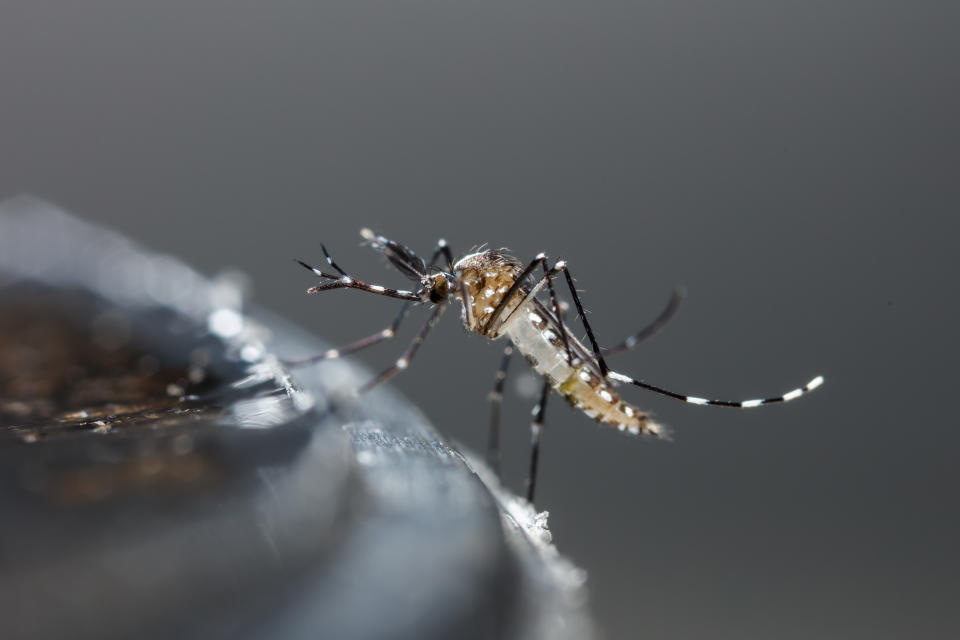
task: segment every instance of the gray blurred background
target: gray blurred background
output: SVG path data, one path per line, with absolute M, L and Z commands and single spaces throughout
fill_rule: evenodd
M 291 258 L 320 259 L 320 240 L 355 275 L 391 286 L 404 281 L 358 243 L 357 229 L 368 225 L 426 254 L 441 235 L 460 253 L 479 243 L 509 247 L 525 261 L 540 251 L 568 259 L 601 342 L 610 345 L 653 318 L 676 284 L 690 290 L 679 316 L 664 333 L 616 361 L 617 368 L 682 392 L 739 399 L 781 393 L 822 372 L 828 381 L 822 391 L 790 405 L 743 411 L 691 406 L 635 390 L 624 393 L 675 429 L 670 445 L 621 437 L 554 401 L 543 443 L 538 506 L 548 510 L 558 548 L 588 570 L 593 611 L 609 637 L 947 638 L 959 634 L 958 470 L 956 245 L 960 158 L 960 6 L 955 3 L 838 2 L 251 2 L 198 0 L 50 2 L 0 0 L 0 198 L 28 191 L 185 259 L 210 274 L 236 266 L 253 278 L 254 300 L 341 344 L 384 327 L 396 311 L 396 302 L 348 291 L 304 296 L 312 280 Z M 478 451 L 486 443 L 487 397 L 502 346 L 466 334 L 451 312 L 397 383 L 449 438 Z M 526 467 L 530 401 L 511 391 L 505 404 L 505 480 L 519 490 Z M 391 363 L 422 316 L 417 313 L 400 340 L 358 356 L 373 369 Z

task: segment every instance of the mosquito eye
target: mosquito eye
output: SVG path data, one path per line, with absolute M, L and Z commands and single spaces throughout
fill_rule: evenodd
M 449 282 L 446 277 L 438 276 L 435 279 L 429 295 L 430 301 L 434 303 L 440 303 L 447 297 L 449 290 Z

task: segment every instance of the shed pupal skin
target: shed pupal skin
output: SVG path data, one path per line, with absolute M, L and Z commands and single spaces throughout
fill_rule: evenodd
M 465 256 L 454 265 L 454 275 L 458 284 L 451 289 L 463 305 L 462 320 L 466 329 L 492 340 L 507 337 L 534 369 L 547 380 L 552 388 L 572 406 L 598 422 L 616 427 L 620 431 L 657 437 L 665 435 L 665 430 L 640 409 L 626 402 L 605 382 L 588 357 L 568 359 L 566 348 L 555 323 L 547 322 L 552 313 L 533 297 L 526 298 L 530 288 L 520 286 L 504 307 L 494 326 L 488 326 L 489 321 L 522 272 L 524 263 L 502 251 L 490 250 Z M 565 332 L 573 353 L 588 354 L 590 350 L 574 338 L 570 331 Z

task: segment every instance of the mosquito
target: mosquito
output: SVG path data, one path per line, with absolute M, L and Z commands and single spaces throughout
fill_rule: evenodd
M 791 401 L 819 387 L 824 380 L 822 376 L 779 396 L 738 401 L 718 400 L 679 393 L 609 369 L 605 358 L 627 351 L 659 331 L 675 315 L 684 293 L 676 290 L 663 311 L 648 325 L 611 348 L 601 349 L 587 319 L 567 263 L 561 259 L 550 266 L 546 254 L 540 253 L 525 265 L 505 250 L 480 250 L 455 260 L 446 242 L 441 238 L 428 263 L 405 246 L 365 228 L 359 232 L 366 243 L 385 256 L 388 262 L 416 285 L 407 291 L 359 281 L 339 267 L 324 245 L 320 245 L 332 274 L 300 260 L 296 261 L 323 281 L 307 291 L 312 294 L 335 289 L 355 289 L 405 301 L 390 325 L 375 334 L 315 356 L 286 362 L 295 367 L 347 355 L 394 337 L 412 305 L 431 305 L 433 311 L 402 355 L 390 366 L 360 388 L 362 394 L 407 369 L 432 327 L 436 324 L 452 297 L 461 303 L 461 319 L 466 329 L 492 340 L 504 338 L 508 341 L 489 397 L 491 408 L 488 438 L 488 460 L 493 470 L 499 471 L 499 429 L 504 384 L 513 351 L 517 350 L 543 379 L 539 400 L 532 412 L 531 450 L 526 487 L 527 500 L 533 504 L 540 444 L 547 400 L 552 391 L 597 422 L 630 434 L 662 439 L 668 436 L 666 429 L 652 419 L 648 413 L 623 400 L 614 388 L 624 383 L 692 404 L 744 408 Z M 576 309 L 577 317 L 585 329 L 589 347 L 574 337 L 564 320 L 565 305 L 560 302 L 553 283 L 562 274 Z M 549 302 L 542 300 L 545 288 Z M 442 257 L 442 267 L 435 266 Z

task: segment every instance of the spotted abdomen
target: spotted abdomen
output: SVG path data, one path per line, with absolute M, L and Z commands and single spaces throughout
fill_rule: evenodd
M 536 371 L 547 379 L 555 391 L 573 406 L 599 422 L 616 427 L 620 430 L 635 434 L 643 433 L 660 437 L 664 432 L 660 425 L 652 421 L 648 415 L 625 401 L 585 363 L 575 361 L 572 365 L 568 360 L 562 339 L 533 304 L 527 304 L 515 312 L 502 332 L 525 357 Z M 586 349 L 568 331 L 567 336 L 575 352 L 586 353 Z
M 599 422 L 611 425 L 635 435 L 641 433 L 657 436 L 663 435 L 661 427 L 650 419 L 649 415 L 621 399 L 618 393 L 602 382 L 601 378 L 585 367 L 578 367 L 564 382 L 554 385 L 554 389 L 573 406 Z

